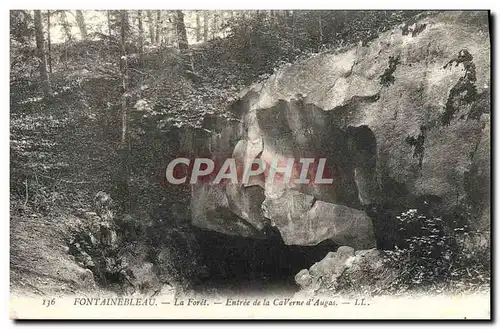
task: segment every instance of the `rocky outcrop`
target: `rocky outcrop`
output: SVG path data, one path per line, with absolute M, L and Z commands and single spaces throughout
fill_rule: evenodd
M 285 192 L 280 198 L 267 198 L 262 205 L 265 217 L 271 219 L 271 224 L 279 228 L 285 244 L 308 245 L 315 245 L 329 238 L 339 245 L 350 245 L 360 249 L 373 247 L 373 228 L 370 220 L 364 211 L 359 210 L 338 204 L 320 201 L 315 201 L 313 196 L 290 190 Z
M 192 245 L 181 229 L 167 229 L 159 224 L 144 218 L 138 219 L 128 214 L 117 218 L 113 211 L 113 201 L 107 193 L 101 191 L 97 193 L 95 200 L 96 212 L 83 212 L 85 219 L 80 228 L 74 232 L 68 242 L 67 251 L 78 266 L 78 278 L 86 288 L 104 287 L 113 291 L 126 294 L 144 294 L 149 295 L 164 291 L 176 290 L 183 278 L 179 273 L 178 267 L 183 266 L 182 259 L 190 265 L 197 265 L 192 260 Z M 153 232 L 167 232 L 161 235 L 162 243 L 155 239 Z M 195 270 L 200 272 L 199 267 Z
M 489 228 L 490 134 L 489 93 L 490 83 L 490 44 L 487 12 L 446 12 L 426 16 L 410 26 L 397 27 L 384 33 L 370 43 L 335 52 L 324 53 L 280 69 L 264 83 L 256 84 L 241 94 L 241 99 L 233 105 L 233 113 L 240 118 L 236 123 L 221 122 L 211 123 L 210 132 L 198 139 L 215 159 L 235 157 L 245 164 L 258 157 L 264 160 L 307 157 L 325 159 L 334 184 L 317 185 L 277 184 L 259 178 L 247 184 L 193 187 L 193 224 L 231 235 L 260 236 L 260 229 L 269 223 L 277 227 L 286 244 L 312 245 L 324 240 L 330 240 L 359 249 L 373 248 L 375 244 L 371 219 L 363 212 L 367 205 L 398 201 L 430 196 L 438 201 L 441 211 L 450 211 L 466 201 L 471 204 L 478 218 L 477 227 Z
M 352 247 L 342 246 L 335 252 L 330 252 L 320 261 L 314 264 L 308 269 L 304 269 L 295 275 L 295 282 L 300 286 L 301 290 L 298 294 L 319 293 L 328 291 L 333 292 L 345 289 L 351 292 L 373 292 L 387 288 L 397 275 L 397 270 L 387 265 L 381 251 L 374 249 L 354 251 Z

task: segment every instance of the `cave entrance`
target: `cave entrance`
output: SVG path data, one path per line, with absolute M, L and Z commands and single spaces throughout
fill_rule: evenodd
M 324 258 L 328 252 L 335 251 L 338 247 L 334 242 L 326 241 L 314 246 L 293 246 L 285 245 L 278 230 L 272 227 L 265 227 L 266 239 L 249 238 L 230 236 L 211 231 L 198 229 L 196 233 L 201 249 L 201 257 L 207 271 L 207 275 L 194 290 L 215 291 L 226 294 L 242 294 L 249 295 L 267 293 L 288 293 L 292 294 L 300 289 L 295 283 L 294 277 L 301 269 L 308 268 L 316 262 Z

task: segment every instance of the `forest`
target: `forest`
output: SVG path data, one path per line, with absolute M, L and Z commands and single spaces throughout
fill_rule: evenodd
M 426 33 L 426 26 L 415 22 L 437 13 L 417 11 L 239 10 L 11 10 L 10 15 L 10 169 L 11 289 L 39 294 L 102 290 L 121 294 L 160 294 L 170 286 L 178 292 L 240 292 L 250 289 L 265 291 L 287 289 L 294 292 L 304 284 L 299 272 L 319 261 L 340 245 L 329 240 L 301 245 L 285 243 L 278 228 L 268 225 L 262 228 L 255 239 L 226 234 L 197 227 L 190 222 L 194 211 L 191 186 L 166 184 L 164 170 L 170 161 L 181 154 L 205 154 L 213 152 L 204 141 L 220 136 L 220 130 L 239 124 L 244 101 L 243 92 L 296 64 L 353 49 L 367 49 L 381 35 L 396 28 L 401 37 L 416 38 Z M 412 194 L 386 178 L 383 189 L 387 200 L 396 200 L 397 205 L 379 202 L 363 205 L 353 201 L 353 207 L 364 210 L 373 220 L 378 249 L 385 250 L 382 259 L 390 271 L 391 282 L 377 280 L 366 284 L 373 293 L 453 289 L 473 291 L 489 288 L 489 228 L 473 226 L 482 210 L 468 195 L 444 212 L 435 211 L 428 205 L 436 201 L 431 197 L 399 199 L 388 193 Z M 375 79 L 382 92 L 374 96 L 361 96 L 337 109 L 347 111 L 349 104 L 377 102 L 381 93 L 399 82 L 393 74 L 409 61 L 396 57 L 379 59 L 390 66 Z M 489 93 L 473 90 L 466 100 L 451 99 L 446 106 L 489 107 Z M 417 153 L 414 168 L 425 166 L 423 142 L 429 128 L 416 131 L 405 145 Z M 343 278 L 337 290 L 357 291 L 351 280 L 367 281 L 369 276 L 353 272 L 351 278 Z M 457 94 L 466 93 L 476 81 L 464 77 L 456 86 Z M 473 62 L 459 56 L 452 64 Z M 464 182 L 475 188 L 473 175 Z M 394 236 L 384 237 L 390 225 Z M 366 136 L 353 128 L 353 136 Z M 333 290 L 318 283 L 324 291 Z

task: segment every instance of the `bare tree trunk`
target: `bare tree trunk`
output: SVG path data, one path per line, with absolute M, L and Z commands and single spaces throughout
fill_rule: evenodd
M 318 17 L 319 33 L 320 41 L 320 45 L 323 44 L 323 33 L 322 22 L 321 13 L 320 11 Z
M 51 23 L 50 18 L 51 14 L 50 10 L 47 10 L 47 36 L 48 54 L 48 61 L 49 71 L 52 75 L 52 64 L 51 39 L 51 35 L 50 31 L 51 27 Z
M 155 31 L 153 15 L 151 10 L 148 10 L 147 13 L 148 20 L 149 34 L 150 40 L 152 46 L 155 42 Z
M 185 24 L 184 19 L 184 13 L 180 10 L 175 10 L 175 23 L 178 41 L 178 46 L 180 50 L 183 63 L 185 70 L 188 71 L 194 72 L 193 59 L 189 51 L 189 46 Z
M 128 100 L 127 102 L 128 94 L 128 69 L 126 45 L 127 35 L 128 14 L 126 10 L 120 10 L 121 32 L 121 40 L 120 44 L 121 48 L 120 66 L 122 78 L 122 84 L 123 92 L 121 102 L 121 135 L 119 152 L 121 157 L 121 165 L 118 186 L 120 199 L 123 210 L 127 210 L 129 207 L 129 162 L 128 133 Z
M 140 62 L 140 66 L 143 67 L 144 65 L 144 34 L 142 16 L 142 10 L 138 10 L 137 15 L 138 15 L 138 19 L 139 39 L 139 50 Z
M 112 35 L 111 19 L 110 12 L 109 10 L 106 11 L 107 15 L 107 20 L 108 34 L 110 38 Z
M 52 96 L 52 92 L 51 88 L 49 75 L 47 71 L 47 60 L 45 52 L 44 37 L 42 18 L 40 10 L 34 10 L 34 19 L 36 42 L 37 50 L 37 54 L 40 61 L 39 67 L 41 80 L 42 80 L 42 90 L 46 98 Z
M 160 38 L 161 30 L 160 32 L 161 26 L 161 12 L 162 11 L 158 10 L 156 12 L 156 27 L 155 40 L 156 44 L 159 44 L 160 42 Z
M 213 16 L 212 25 L 212 38 L 214 38 L 218 35 L 219 31 L 218 24 L 218 16 L 217 12 L 214 12 Z
M 77 24 L 79 28 L 82 38 L 82 39 L 86 39 L 87 37 L 87 30 L 86 26 L 85 21 L 82 10 L 76 10 L 76 18 Z
M 65 33 L 66 39 L 64 43 L 64 62 L 65 66 L 67 66 L 68 58 L 68 52 L 67 50 L 68 42 L 71 42 L 73 38 L 71 32 L 71 27 L 67 20 L 67 18 L 66 11 L 63 10 L 59 12 L 61 13 L 60 14 L 61 25 L 64 35 Z
M 189 47 L 185 25 L 184 18 L 184 14 L 181 10 L 175 10 L 176 16 L 175 15 L 176 20 L 176 28 L 178 39 L 178 46 L 181 51 L 188 49 Z
M 204 26 L 204 30 L 203 37 L 204 42 L 208 41 L 208 37 L 209 23 L 209 14 L 208 10 L 205 10 L 203 13 Z
M 201 39 L 201 19 L 199 11 L 197 11 L 196 14 L 196 40 L 198 43 Z
M 226 11 L 221 11 L 220 16 L 220 21 L 219 25 L 222 29 L 222 33 L 224 37 L 226 37 L 226 33 L 225 22 Z
M 71 28 L 69 23 L 67 20 L 67 16 L 65 11 L 60 11 L 61 26 L 64 34 L 65 34 L 66 38 L 66 42 L 67 40 L 68 42 L 72 40 Z

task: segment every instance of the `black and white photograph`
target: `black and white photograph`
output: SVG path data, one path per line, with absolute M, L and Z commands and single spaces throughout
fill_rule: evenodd
M 9 9 L 10 130 L 9 317 L 16 320 L 113 319 L 197 320 L 201 319 L 322 320 L 491 320 L 492 181 L 491 166 L 492 13 L 488 10 L 328 10 L 310 9 L 194 10 L 162 9 L 70 10 Z

